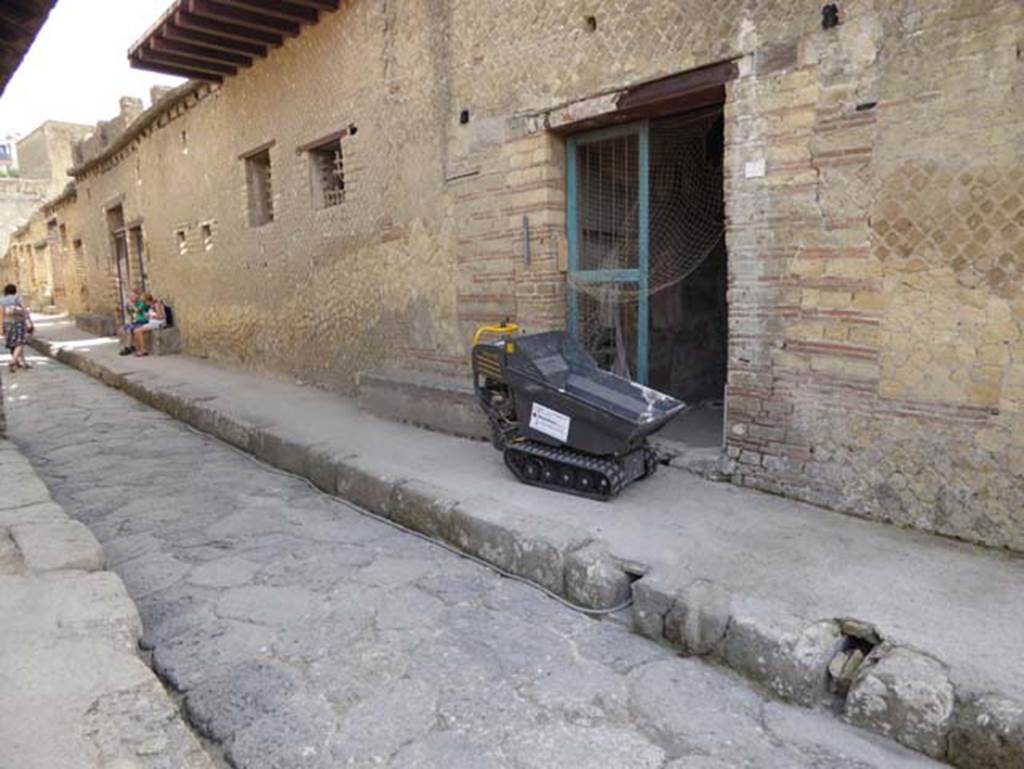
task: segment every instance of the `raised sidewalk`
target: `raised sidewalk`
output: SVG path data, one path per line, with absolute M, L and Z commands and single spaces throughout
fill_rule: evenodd
M 606 504 L 529 488 L 514 481 L 490 445 L 383 421 L 363 413 L 347 398 L 236 368 L 182 356 L 139 359 L 118 356 L 116 340 L 82 334 L 66 318 L 37 321 L 36 348 L 275 465 L 306 476 L 324 490 L 455 545 L 591 607 L 610 607 L 633 594 L 632 621 L 638 632 L 728 666 L 787 700 L 831 709 L 851 721 L 960 767 L 1024 767 L 1024 558 L 863 520 L 666 469 Z
M 71 520 L 54 500 L 29 463 L 8 440 L 0 438 L 0 769 L 156 769 L 172 766 L 182 769 L 213 769 L 214 765 L 185 724 L 164 688 L 139 656 L 137 643 L 142 631 L 140 617 L 120 578 L 104 569 L 103 549 L 84 525 Z

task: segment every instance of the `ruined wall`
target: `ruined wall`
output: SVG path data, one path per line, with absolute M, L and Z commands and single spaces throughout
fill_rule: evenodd
M 477 324 L 511 316 L 532 331 L 565 323 L 565 141 L 546 127 L 574 119 L 584 101 L 588 116 L 615 111 L 614 93 L 628 86 L 730 58 L 741 74 L 727 89 L 725 162 L 730 313 L 728 456 L 734 480 L 861 514 L 975 540 L 1024 550 L 1024 445 L 1021 265 L 1024 200 L 1022 165 L 1022 7 L 1016 0 L 850 0 L 838 29 L 822 30 L 820 1 L 592 3 L 584 10 L 570 0 L 525 4 L 486 0 L 361 1 L 349 4 L 202 99 L 181 107 L 104 168 L 81 179 L 82 229 L 91 253 L 109 253 L 101 205 L 121 199 L 127 219 L 144 218 L 153 286 L 175 304 L 189 351 L 281 372 L 347 392 L 358 370 L 387 364 L 463 372 L 470 333 Z M 359 130 L 344 140 L 346 193 L 343 205 L 321 210 L 312 207 L 304 143 L 352 124 Z M 274 222 L 255 228 L 248 225 L 243 153 L 272 141 Z
M 6 252 L 11 233 L 26 222 L 46 199 L 49 188 L 49 182 L 17 178 L 0 178 L 0 254 Z
M 20 176 L 24 179 L 45 180 L 48 184 L 45 195 L 49 198 L 58 195 L 70 180 L 66 172 L 74 165 L 73 146 L 84 138 L 93 130 L 91 126 L 57 121 L 46 121 L 17 143 Z
M 52 265 L 47 237 L 46 220 L 41 209 L 33 213 L 26 223 L 13 234 L 3 262 L 3 283 L 14 283 L 25 300 L 33 309 L 38 310 L 51 304 L 54 286 Z
M 76 249 L 76 243 L 81 243 L 81 229 L 78 218 L 77 191 L 73 189 L 47 204 L 42 211 L 47 228 L 47 237 L 53 280 L 53 302 L 57 309 L 74 314 L 87 312 L 88 294 L 85 285 L 85 272 L 86 268 L 84 245 Z

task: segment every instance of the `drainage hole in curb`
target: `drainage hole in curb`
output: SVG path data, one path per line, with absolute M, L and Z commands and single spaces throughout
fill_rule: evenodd
M 845 699 L 858 672 L 871 652 L 880 645 L 882 640 L 873 626 L 855 620 L 844 620 L 840 622 L 843 636 L 828 666 L 828 685 L 830 693 L 841 700 Z

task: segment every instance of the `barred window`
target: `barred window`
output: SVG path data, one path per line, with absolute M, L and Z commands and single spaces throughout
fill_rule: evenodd
M 312 148 L 308 151 L 314 204 L 321 209 L 338 205 L 345 200 L 345 183 L 342 144 L 340 137 L 323 144 Z
M 252 227 L 260 226 L 273 221 L 274 217 L 270 150 L 268 149 L 253 154 L 245 158 L 248 195 L 249 222 Z

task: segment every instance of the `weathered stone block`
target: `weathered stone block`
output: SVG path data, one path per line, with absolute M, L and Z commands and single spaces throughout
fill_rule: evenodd
M 660 641 L 665 638 L 665 619 L 675 601 L 672 589 L 660 581 L 656 575 L 648 574 L 632 585 L 634 599 L 633 610 L 633 628 L 637 633 L 653 640 Z
M 824 621 L 807 626 L 800 620 L 772 607 L 753 601 L 736 599 L 733 603 L 731 623 L 728 628 L 722 654 L 727 665 L 745 676 L 766 686 L 784 699 L 807 706 L 813 706 L 829 700 L 827 685 L 827 667 L 843 639 L 837 622 Z
M 627 601 L 631 595 L 631 585 L 632 581 L 621 565 L 610 554 L 606 546 L 596 542 L 591 542 L 578 549 L 572 551 L 565 557 L 565 594 L 570 600 L 587 607 L 597 609 L 606 609 L 621 605 Z
M 109 314 L 95 313 L 85 313 L 74 316 L 76 326 L 82 330 L 97 336 L 106 337 L 116 336 L 119 332 L 118 325 L 114 316 Z
M 718 650 L 724 640 L 731 617 L 732 598 L 728 591 L 706 580 L 697 580 L 678 594 L 672 607 L 665 617 L 664 637 L 690 655 L 708 655 Z
M 970 767 L 978 769 L 999 769 L 1024 766 L 1024 703 L 996 695 L 986 694 L 966 699 L 958 705 L 954 723 L 949 736 L 948 760 L 956 766 Z
M 474 497 L 459 502 L 451 512 L 451 541 L 462 549 L 507 571 L 535 582 L 559 594 L 564 594 L 565 552 L 574 544 L 569 537 L 539 536 L 534 533 L 532 524 L 518 512 L 495 500 L 485 497 Z
M 852 723 L 892 737 L 906 746 L 937 758 L 942 757 L 946 749 L 946 740 L 953 724 L 954 690 L 945 666 L 930 656 L 908 649 L 882 646 L 868 657 L 852 685 L 845 706 L 845 717 Z
M 358 399 L 360 408 L 386 419 L 407 422 L 443 432 L 466 437 L 487 439 L 491 436 L 489 424 L 478 404 L 470 380 L 408 371 L 390 369 L 363 371 L 358 374 Z
M 153 354 L 158 356 L 178 354 L 182 352 L 183 344 L 180 328 L 173 327 L 145 332 L 147 349 L 151 350 Z
M 334 452 L 323 448 L 313 447 L 307 450 L 304 461 L 304 468 L 303 475 L 324 492 L 333 495 L 337 494 L 337 483 L 339 468 L 342 458 Z
M 339 464 L 336 483 L 337 496 L 379 515 L 390 516 L 391 500 L 396 488 L 403 479 L 387 473 L 377 468 L 368 466 L 357 457 L 343 460 Z
M 301 442 L 292 441 L 267 430 L 259 430 L 253 435 L 252 446 L 253 453 L 260 459 L 273 466 L 294 474 L 303 475 L 306 468 L 310 446 Z
M 101 547 L 87 527 L 76 521 L 67 520 L 60 522 L 23 524 L 11 527 L 10 535 L 18 547 L 26 567 L 33 571 L 49 571 L 63 569 L 94 571 L 102 570 L 105 565 L 105 558 Z
M 458 501 L 443 489 L 425 482 L 413 480 L 400 483 L 396 488 L 390 502 L 390 518 L 405 526 L 433 537 L 448 540 L 452 540 L 451 523 L 452 511 Z

